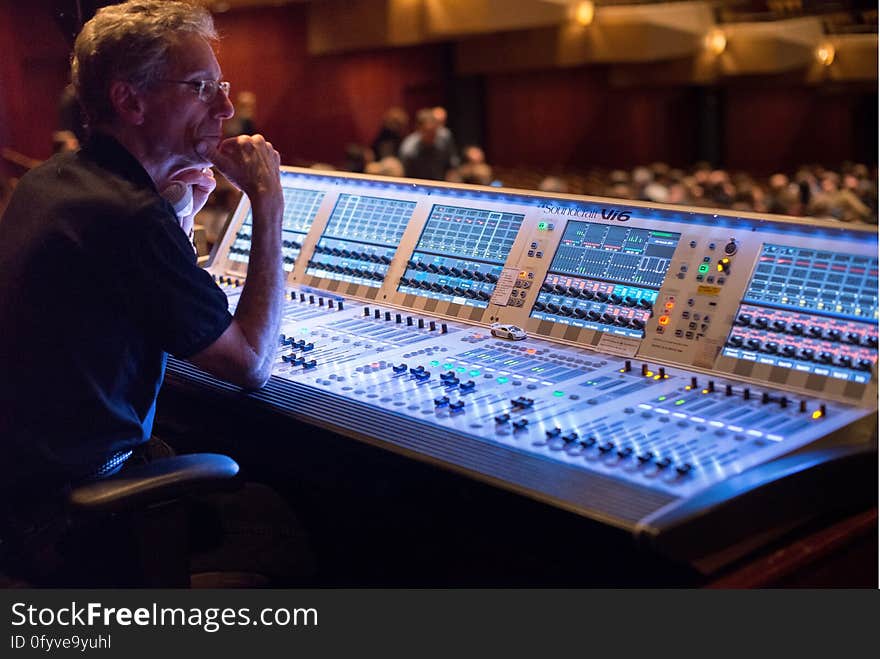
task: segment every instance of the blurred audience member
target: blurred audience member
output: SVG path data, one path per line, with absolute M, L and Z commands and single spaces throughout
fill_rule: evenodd
M 438 124 L 437 135 L 437 142 L 444 145 L 452 154 L 452 158 L 453 166 L 458 166 L 461 162 L 455 140 L 451 131 L 447 126 L 448 114 L 446 109 L 441 106 L 434 106 L 431 110 Z M 482 156 L 483 160 L 477 162 L 485 162 L 485 158 L 482 154 L 481 148 L 479 154 L 475 154 L 477 158 Z
M 366 173 L 370 174 L 400 178 L 404 176 L 404 168 L 400 160 L 394 156 L 387 156 L 377 161 L 366 164 Z
M 373 150 L 360 144 L 353 144 L 346 145 L 344 170 L 349 172 L 362 173 L 366 171 L 367 166 L 375 160 Z
M 405 138 L 401 145 L 399 154 L 407 177 L 435 180 L 444 180 L 449 170 L 457 166 L 457 162 L 450 139 L 439 139 L 439 133 L 440 125 L 432 109 L 424 108 L 417 113 L 416 120 L 416 131 Z
M 459 173 L 461 178 L 461 182 L 468 184 L 472 184 L 488 186 L 492 183 L 493 179 L 492 169 L 486 162 L 477 162 L 475 163 L 465 163 L 458 168 Z
M 563 193 L 569 193 L 569 186 L 566 180 L 557 176 L 548 176 L 543 178 L 539 184 L 537 189 L 544 192 Z
M 58 131 L 66 131 L 72 133 L 75 137 L 78 144 L 84 142 L 87 136 L 87 129 L 85 123 L 85 117 L 81 107 L 76 97 L 75 90 L 72 84 L 68 84 L 64 89 L 59 100 L 58 111 Z
M 78 150 L 80 146 L 80 142 L 74 133 L 68 130 L 59 130 L 52 133 L 52 153 L 61 153 L 70 152 Z
M 400 146 L 407 132 L 409 124 L 409 117 L 405 110 L 399 107 L 391 107 L 385 113 L 381 127 L 373 141 L 371 147 L 376 160 L 380 160 L 388 156 L 397 156 Z

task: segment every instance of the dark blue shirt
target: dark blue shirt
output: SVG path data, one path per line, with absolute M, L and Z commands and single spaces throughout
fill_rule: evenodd
M 97 135 L 78 153 L 58 155 L 27 173 L 18 184 L 0 225 L 0 488 L 44 482 L 49 485 L 74 481 L 91 473 L 116 452 L 131 448 L 149 439 L 168 352 L 184 360 L 212 344 L 231 323 L 226 297 L 207 272 L 199 268 L 192 248 L 171 207 L 160 195 L 141 164 L 113 138 Z

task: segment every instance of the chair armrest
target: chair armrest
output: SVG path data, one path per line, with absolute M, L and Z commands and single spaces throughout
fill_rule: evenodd
M 171 457 L 127 469 L 121 474 L 75 487 L 68 495 L 68 502 L 72 510 L 79 512 L 122 512 L 165 502 L 185 496 L 196 495 L 231 487 L 239 470 L 238 464 L 227 456 L 218 454 L 200 453 Z

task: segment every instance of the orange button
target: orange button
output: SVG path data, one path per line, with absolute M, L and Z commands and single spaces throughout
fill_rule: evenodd
M 670 319 L 668 315 L 663 315 L 658 318 L 658 322 L 661 326 L 665 326 L 669 324 Z

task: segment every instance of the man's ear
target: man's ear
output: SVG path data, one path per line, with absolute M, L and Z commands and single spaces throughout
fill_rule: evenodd
M 117 80 L 111 83 L 109 91 L 109 99 L 119 119 L 128 124 L 133 125 L 140 125 L 144 122 L 145 109 L 143 101 L 140 95 L 130 82 Z

